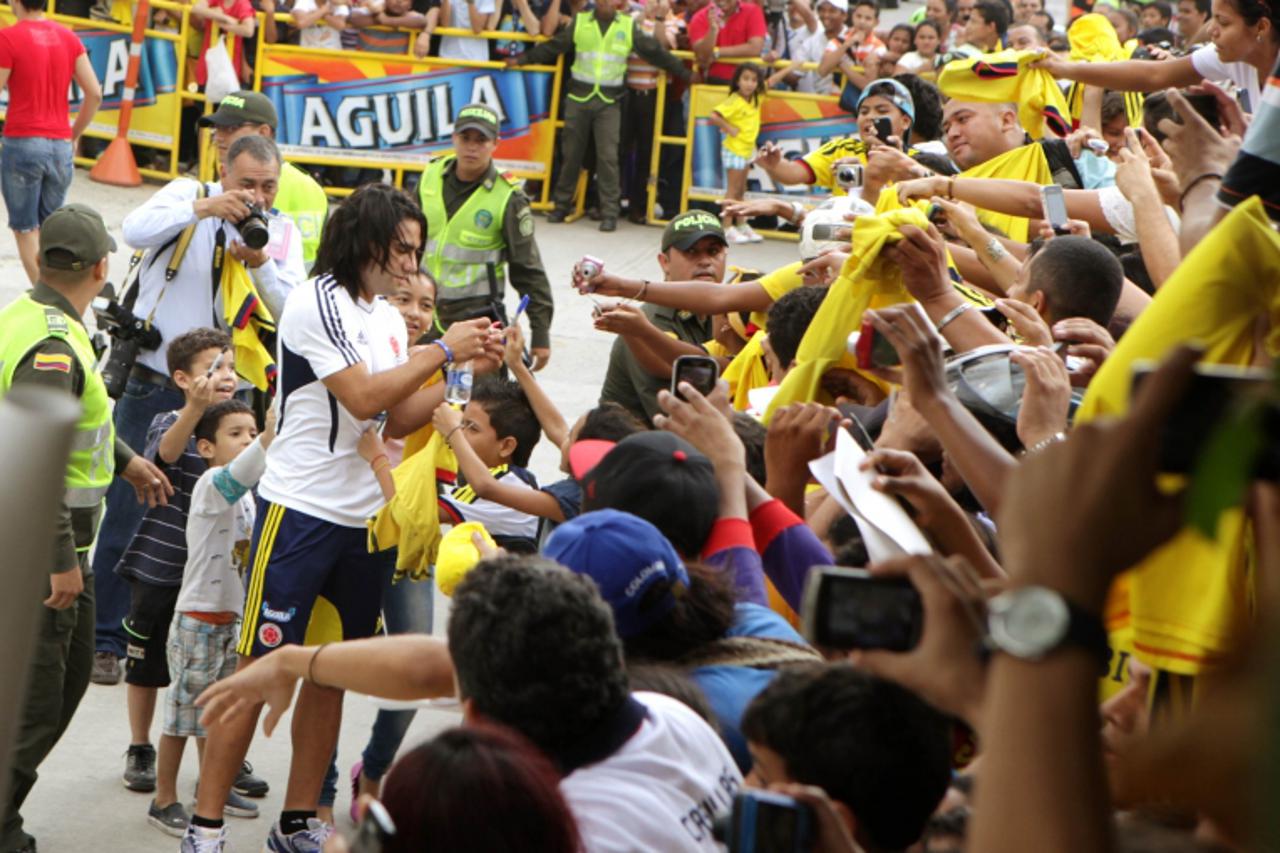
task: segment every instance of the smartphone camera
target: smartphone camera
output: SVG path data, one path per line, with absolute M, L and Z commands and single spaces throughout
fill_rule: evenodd
M 873 126 L 876 135 L 881 142 L 887 145 L 889 144 L 889 137 L 893 135 L 893 131 L 892 120 L 887 117 L 873 119 Z
M 801 607 L 802 633 L 816 646 L 837 649 L 882 649 L 900 652 L 909 651 L 918 644 L 923 626 L 923 610 L 919 593 L 906 578 L 875 577 L 865 570 L 832 566 L 814 567 L 810 574 Z
M 705 397 L 710 395 L 715 389 L 719 374 L 719 363 L 709 356 L 699 356 L 687 355 L 678 357 L 673 365 L 670 392 L 680 400 L 686 399 L 679 390 L 680 383 L 687 382 Z
M 815 837 L 815 819 L 809 807 L 791 797 L 766 791 L 751 789 L 740 791 L 735 797 L 731 815 L 726 824 L 717 823 L 715 834 L 717 839 L 725 843 L 730 853 L 803 853 L 812 850 Z

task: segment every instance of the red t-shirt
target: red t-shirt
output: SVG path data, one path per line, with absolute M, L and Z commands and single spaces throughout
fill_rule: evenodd
M 718 48 L 741 45 L 756 37 L 763 39 L 768 35 L 763 9 L 754 3 L 742 1 L 737 11 L 723 21 L 716 42 Z M 691 44 L 697 43 L 708 33 L 710 26 L 708 14 L 714 5 L 714 0 L 694 14 L 688 26 L 688 36 Z M 728 63 L 714 63 L 709 71 L 710 82 L 728 82 L 732 77 L 736 66 Z
M 34 137 L 50 139 L 71 139 L 69 89 L 78 57 L 85 52 L 84 46 L 71 30 L 55 22 L 44 20 L 25 20 L 0 30 L 0 68 L 10 69 L 8 84 L 9 102 L 4 128 L 4 137 Z
M 209 0 L 208 4 L 209 8 L 223 11 L 238 22 L 254 17 L 255 13 L 251 0 Z M 205 26 L 201 50 L 196 67 L 196 81 L 201 87 L 207 83 L 207 70 L 204 56 L 212 43 L 210 38 L 212 22 L 205 21 Z M 231 56 L 233 66 L 238 78 L 242 71 L 243 49 L 242 39 L 224 32 L 220 29 Z

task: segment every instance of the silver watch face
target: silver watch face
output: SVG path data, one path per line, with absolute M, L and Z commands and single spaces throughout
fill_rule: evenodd
M 992 640 L 999 649 L 1020 658 L 1036 660 L 1051 652 L 1065 637 L 1069 627 L 1070 615 L 1066 604 L 1058 592 L 1045 588 L 1032 586 L 1014 590 L 998 596 L 989 603 L 989 628 Z

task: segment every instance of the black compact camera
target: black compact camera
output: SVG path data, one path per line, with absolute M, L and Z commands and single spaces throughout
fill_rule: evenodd
M 907 578 L 871 576 L 866 570 L 831 566 L 817 566 L 808 575 L 801 611 L 802 634 L 815 645 L 835 649 L 883 649 L 899 652 L 911 651 L 918 643 L 923 629 L 923 606 L 918 592 Z
M 108 283 L 104 287 L 100 295 L 93 300 L 92 306 L 98 327 L 110 335 L 112 341 L 108 358 L 101 372 L 102 378 L 111 399 L 118 399 L 123 395 L 129 376 L 135 364 L 140 350 L 155 350 L 161 345 L 162 337 L 160 331 L 132 313 L 130 309 L 116 300 L 113 286 Z
M 249 212 L 245 217 L 235 224 L 243 242 L 249 249 L 260 250 L 268 244 L 270 237 L 267 215 L 257 204 L 249 206 Z

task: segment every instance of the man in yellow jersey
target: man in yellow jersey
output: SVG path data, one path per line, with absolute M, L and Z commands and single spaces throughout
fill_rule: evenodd
M 0 851 L 36 851 L 36 840 L 24 830 L 20 809 L 37 778 L 37 768 L 64 733 L 88 685 L 94 657 L 94 584 L 88 556 L 94 540 L 108 486 L 116 472 L 134 486 L 140 500 L 164 503 L 172 490 L 165 474 L 114 436 L 108 392 L 96 367 L 97 355 L 81 318 L 107 281 L 109 254 L 116 248 L 100 216 L 87 206 L 71 204 L 54 211 L 42 225 L 38 249 L 39 277 L 34 287 L 0 311 L 0 398 L 18 386 L 51 388 L 76 397 L 82 409 L 65 472 L 65 494 L 58 513 L 54 554 L 44 606 L 16 741 L 0 837 Z
M 314 261 L 328 212 L 328 199 L 322 187 L 302 169 L 282 160 L 277 194 L 274 202 L 276 209 L 291 218 L 301 232 L 304 264 L 309 271 Z M 244 90 L 225 96 L 214 112 L 199 119 L 201 127 L 211 127 L 218 154 L 220 170 L 225 170 L 225 156 L 235 140 L 248 134 L 257 134 L 274 140 L 278 122 L 277 113 L 270 99 L 261 93 Z
M 509 66 L 552 63 L 559 56 L 574 50 L 565 108 L 561 168 L 552 193 L 556 208 L 546 217 L 549 223 L 562 223 L 569 213 L 586 149 L 594 132 L 599 196 L 602 216 L 600 231 L 615 231 L 620 207 L 620 187 L 618 153 L 625 79 L 628 58 L 633 52 L 652 65 L 682 79 L 689 79 L 688 69 L 652 36 L 636 29 L 633 17 L 616 14 L 624 0 L 600 0 L 592 11 L 579 12 L 571 25 L 560 30 L 552 39 L 506 61 Z

